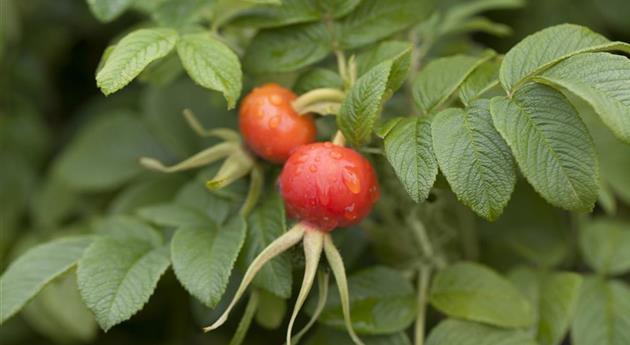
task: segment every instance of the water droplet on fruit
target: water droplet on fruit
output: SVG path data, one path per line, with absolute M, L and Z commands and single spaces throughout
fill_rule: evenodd
M 344 209 L 344 217 L 349 220 L 355 220 L 358 216 L 356 212 L 355 211 L 355 205 L 354 203 Z
M 342 178 L 344 183 L 348 189 L 349 190 L 354 194 L 359 194 L 361 191 L 361 184 L 356 173 L 346 168 L 343 173 Z
M 270 96 L 270 100 L 272 104 L 277 106 L 281 104 L 283 100 L 282 97 L 276 94 Z
M 317 156 L 316 155 L 315 160 L 316 162 L 320 162 L 321 161 L 321 157 Z
M 329 154 L 331 158 L 338 160 L 342 158 L 343 156 L 343 154 L 337 151 L 331 151 Z
M 280 118 L 279 116 L 275 116 L 271 118 L 269 122 L 269 127 L 273 129 L 277 127 L 279 127 L 278 126 L 280 122 Z
M 309 167 L 309 170 L 314 173 L 317 172 L 317 166 L 313 164 L 312 163 Z

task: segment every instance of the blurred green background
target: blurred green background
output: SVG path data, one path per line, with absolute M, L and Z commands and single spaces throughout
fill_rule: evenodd
M 129 12 L 111 23 L 101 24 L 91 14 L 83 0 L 0 0 L 0 217 L 1 223 L 0 256 L 2 271 L 20 253 L 33 244 L 59 235 L 82 231 L 91 215 L 122 210 L 137 202 L 130 187 L 120 192 L 126 196 L 114 196 L 124 182 L 140 175 L 133 149 L 151 152 L 164 159 L 177 159 L 208 145 L 208 140 L 197 139 L 187 134 L 185 125 L 180 119 L 180 109 L 189 107 L 199 114 L 213 114 L 204 118 L 206 127 L 235 126 L 235 111 L 227 112 L 221 96 L 195 86 L 186 76 L 180 76 L 167 86 L 154 74 L 143 82 L 135 82 L 121 92 L 106 98 L 97 90 L 94 77 L 102 53 L 114 38 L 146 19 L 142 13 Z M 64 288 L 76 283 L 70 279 L 61 279 L 53 284 L 24 311 L 0 327 L 0 344 L 5 345 L 18 344 L 83 343 L 106 344 L 222 344 L 228 340 L 230 331 L 201 335 L 193 321 L 209 317 L 178 284 L 171 273 L 162 281 L 147 307 L 129 321 L 104 334 L 97 328 L 85 306 L 72 304 L 78 300 L 75 289 Z M 613 40 L 630 42 L 630 0 L 529 0 L 524 8 L 486 13 L 490 18 L 513 28 L 513 35 L 499 38 L 484 34 L 478 34 L 451 42 L 441 42 L 432 54 L 444 54 L 457 51 L 470 44 L 486 45 L 503 53 L 525 36 L 550 25 L 568 22 L 585 25 Z M 72 169 L 71 158 L 56 160 L 82 124 L 92 124 L 102 116 L 119 116 L 122 130 L 109 131 L 130 148 L 127 159 L 96 157 L 90 179 L 74 181 L 82 188 L 72 188 L 55 177 L 58 172 Z M 139 189 L 159 186 L 163 197 L 171 196 L 182 183 L 178 179 L 150 176 Z M 247 339 L 259 339 L 260 344 L 281 343 L 282 333 L 255 327 L 257 335 Z M 149 129 L 132 129 L 136 121 L 142 121 Z M 459 0 L 439 2 L 445 8 Z

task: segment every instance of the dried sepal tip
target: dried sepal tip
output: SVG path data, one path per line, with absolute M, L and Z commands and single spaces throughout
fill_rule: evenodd
M 321 255 L 325 233 L 318 230 L 310 229 L 305 231 L 303 241 L 305 260 L 305 270 L 302 285 L 298 294 L 290 320 L 287 331 L 286 340 L 287 344 L 291 345 L 291 335 L 293 326 L 298 314 L 306 299 L 312 287 L 319 263 Z
M 328 262 L 335 278 L 339 293 L 346 328 L 354 343 L 358 345 L 364 345 L 353 329 L 350 312 L 350 307 L 348 286 L 346 273 L 342 257 L 335 246 L 329 233 L 324 237 L 324 251 Z
M 146 168 L 156 171 L 167 173 L 172 173 L 196 168 L 207 165 L 228 156 L 238 150 L 240 150 L 239 144 L 232 142 L 224 142 L 206 149 L 205 149 L 175 165 L 167 166 L 155 159 L 147 157 L 140 158 L 139 162 Z
M 222 315 L 211 325 L 202 329 L 206 332 L 213 330 L 221 326 L 226 320 L 231 310 L 242 296 L 256 275 L 265 264 L 275 257 L 281 254 L 291 247 L 301 241 L 307 228 L 304 224 L 298 223 L 283 235 L 279 237 L 270 244 L 254 259 L 245 273 L 242 281 L 229 305 Z

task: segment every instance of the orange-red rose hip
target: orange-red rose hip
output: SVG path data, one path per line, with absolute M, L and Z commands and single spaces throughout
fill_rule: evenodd
M 329 231 L 337 227 L 345 227 L 358 223 L 369 214 L 373 206 L 380 196 L 380 192 L 375 172 L 369 161 L 352 149 L 339 146 L 327 142 L 309 144 L 296 149 L 286 162 L 280 176 L 280 190 L 286 206 L 289 216 L 309 223 L 324 231 Z
M 245 97 L 240 107 L 239 116 L 240 130 L 247 144 L 256 154 L 265 159 L 277 163 L 281 163 L 287 160 L 291 152 L 298 146 L 314 142 L 316 137 L 316 130 L 313 118 L 309 115 L 299 116 L 290 104 L 297 97 L 292 91 L 277 84 L 269 83 L 256 88 Z

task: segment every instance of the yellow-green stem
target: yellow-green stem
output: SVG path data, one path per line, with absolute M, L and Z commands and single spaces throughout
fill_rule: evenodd
M 415 324 L 415 338 L 414 345 L 424 345 L 425 331 L 426 308 L 428 296 L 428 291 L 431 272 L 431 268 L 427 265 L 423 265 L 419 270 L 418 274 L 417 293 L 417 312 Z

